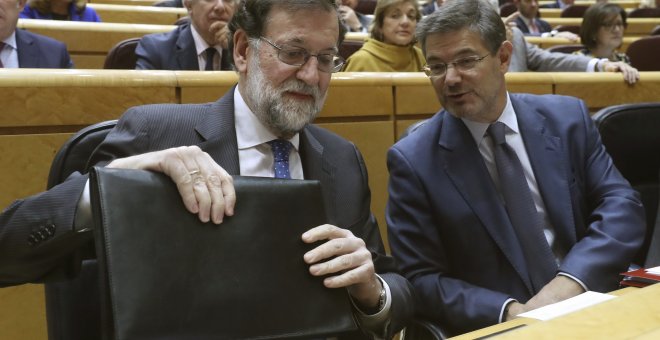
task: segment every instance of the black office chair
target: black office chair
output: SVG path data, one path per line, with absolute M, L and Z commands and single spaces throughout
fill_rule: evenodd
M 139 37 L 135 38 L 130 38 L 119 42 L 109 51 L 104 62 L 104 69 L 135 69 L 137 60 L 137 57 L 135 51 L 140 39 Z
M 585 15 L 584 14 L 589 7 L 590 6 L 584 5 L 569 5 L 562 10 L 560 14 L 560 17 L 565 18 L 581 18 Z
M 626 53 L 630 59 L 631 65 L 641 71 L 660 71 L 660 36 L 656 35 L 641 38 L 634 41 L 627 48 Z
M 101 315 L 100 296 L 96 262 L 93 241 L 84 248 L 80 250 L 72 262 L 82 262 L 82 266 L 77 275 L 70 280 L 45 284 L 46 305 L 48 336 L 49 340 L 101 339 Z M 89 168 L 88 159 L 98 145 L 103 141 L 110 130 L 116 125 L 116 121 L 112 120 L 92 125 L 81 130 L 73 136 L 60 148 L 51 165 L 48 180 L 48 189 L 62 182 L 71 174 L 76 171 L 85 173 Z
M 548 48 L 547 49 L 548 51 L 553 52 L 559 52 L 563 53 L 570 54 L 576 51 L 580 50 L 584 48 L 584 45 L 580 44 L 562 44 L 558 45 L 555 45 Z
M 614 163 L 623 175 L 640 194 L 646 213 L 647 229 L 644 243 L 633 262 L 642 266 L 654 263 L 660 265 L 660 254 L 654 256 L 659 258 L 649 258 L 651 240 L 659 234 L 660 230 L 655 229 L 659 203 L 660 141 L 660 102 L 656 103 L 649 103 L 627 104 L 608 107 L 597 112 L 593 117 L 601 136 L 603 142 Z M 656 242 L 656 247 L 660 246 Z

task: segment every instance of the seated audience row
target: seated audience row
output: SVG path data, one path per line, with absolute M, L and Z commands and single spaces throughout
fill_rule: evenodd
M 0 0 L 0 68 L 72 68 L 73 64 L 66 48 L 65 44 L 51 38 L 36 34 L 23 30 L 17 30 L 16 28 L 20 12 L 25 8 L 27 0 Z
M 87 0 L 29 0 L 20 15 L 20 18 L 35 19 L 63 20 L 93 22 L 101 22 L 100 18 L 92 8 L 86 6 L 87 4 Z

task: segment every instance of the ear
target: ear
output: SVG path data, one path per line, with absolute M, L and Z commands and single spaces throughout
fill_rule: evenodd
M 192 5 L 193 0 L 183 0 L 183 4 L 185 8 L 186 8 L 189 16 L 191 15 L 192 9 Z
M 511 61 L 512 56 L 513 46 L 510 41 L 506 40 L 505 40 L 500 47 L 497 57 L 499 58 L 500 64 L 500 68 L 502 72 L 502 73 L 506 73 L 508 70 L 509 65 Z
M 235 32 L 233 39 L 233 51 L 234 63 L 236 70 L 240 73 L 245 73 L 247 69 L 248 61 L 248 54 L 249 44 L 247 35 L 245 31 L 240 29 Z

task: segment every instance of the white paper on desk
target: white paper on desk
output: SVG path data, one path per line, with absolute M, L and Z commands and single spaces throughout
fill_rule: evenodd
M 518 315 L 518 316 L 532 318 L 544 321 L 552 319 L 562 315 L 566 314 L 615 298 L 615 296 L 596 292 L 589 291 L 563 301 L 549 305 L 527 312 Z
M 645 270 L 648 273 L 656 275 L 660 275 L 660 266 L 657 267 L 649 268 Z

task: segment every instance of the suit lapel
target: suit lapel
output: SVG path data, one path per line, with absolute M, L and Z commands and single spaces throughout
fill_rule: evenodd
M 316 138 L 311 131 L 311 129 L 308 125 L 300 134 L 300 155 L 305 179 L 312 179 L 320 181 L 326 210 L 330 223 L 337 224 L 335 213 L 337 210 L 336 203 L 336 197 L 335 172 L 336 166 L 325 156 L 324 147 Z
M 38 50 L 34 44 L 35 42 L 33 38 L 27 34 L 25 34 L 19 29 L 16 30 L 16 40 L 18 56 L 19 68 L 34 68 L 38 67 L 40 55 Z
M 569 167 L 561 153 L 562 147 L 562 140 L 546 129 L 545 119 L 535 108 L 528 105 L 524 102 L 511 96 L 512 103 L 517 116 L 522 137 L 525 143 L 527 153 L 543 200 L 546 208 L 546 212 L 558 237 L 559 244 L 565 247 L 576 242 L 575 229 L 568 178 L 569 174 Z
M 217 101 L 211 105 L 209 113 L 195 128 L 196 130 L 205 141 L 198 145 L 202 150 L 206 152 L 221 166 L 231 175 L 240 175 L 240 168 L 238 154 L 238 147 L 234 120 L 234 92 L 236 88 L 235 86 Z
M 524 256 L 518 242 L 499 194 L 496 190 L 482 157 L 474 140 L 468 129 L 460 119 L 454 117 L 445 111 L 444 119 L 441 128 L 439 144 L 439 157 L 449 178 L 479 219 L 484 227 L 501 250 L 532 294 L 533 290 L 524 260 Z M 491 197 L 496 199 L 484 200 L 484 197 Z
M 195 46 L 190 24 L 182 29 L 180 34 L 176 42 L 176 59 L 180 70 L 199 70 L 199 65 Z

